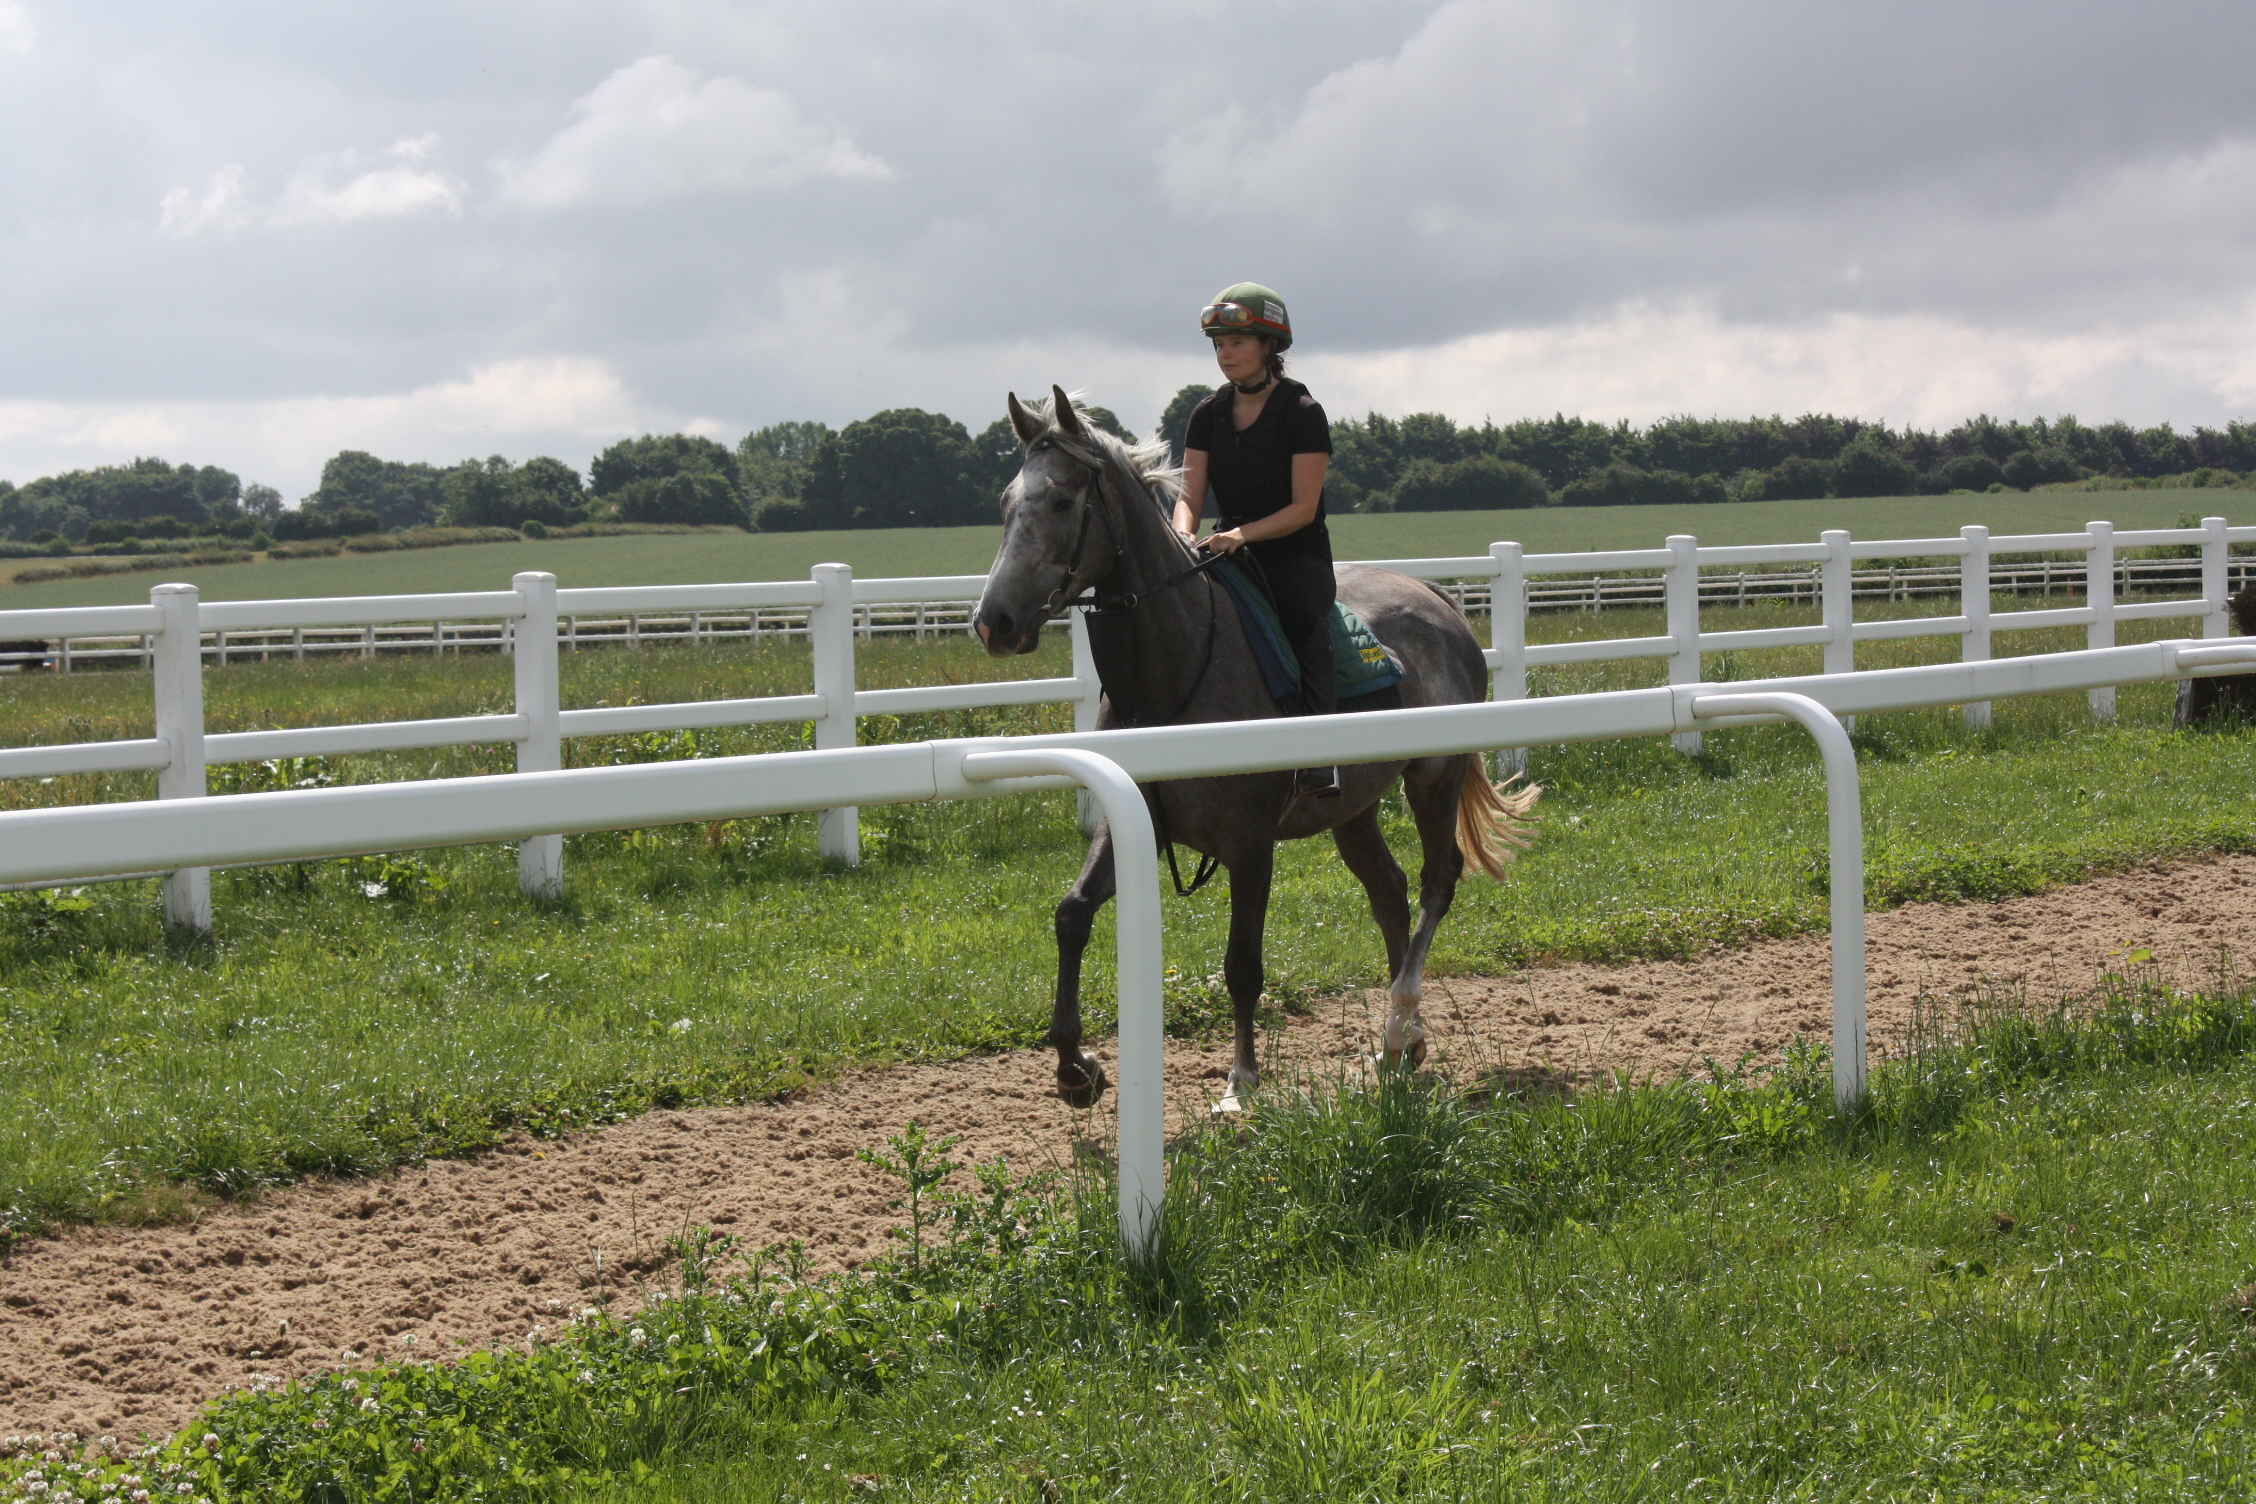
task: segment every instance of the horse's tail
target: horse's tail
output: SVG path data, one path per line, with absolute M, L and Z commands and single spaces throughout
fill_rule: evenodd
M 1505 866 L 1517 859 L 1513 848 L 1526 849 L 1533 843 L 1531 825 L 1540 818 L 1531 813 L 1543 790 L 1534 784 L 1513 792 L 1509 787 L 1523 775 L 1515 774 L 1501 785 L 1489 782 L 1479 753 L 1465 757 L 1465 770 L 1457 817 L 1457 843 L 1468 867 L 1476 866 L 1498 880 L 1505 879 Z

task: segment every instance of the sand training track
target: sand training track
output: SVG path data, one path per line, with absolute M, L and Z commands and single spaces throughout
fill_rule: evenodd
M 1072 1114 L 1050 1094 L 1048 1056 L 1017 1052 L 947 1064 L 862 1072 L 796 1101 L 747 1108 L 665 1112 L 557 1143 L 515 1142 L 472 1160 L 438 1162 L 368 1181 L 313 1183 L 208 1212 L 195 1226 L 82 1230 L 20 1248 L 0 1272 L 0 1432 L 70 1430 L 86 1436 L 172 1430 L 223 1388 L 381 1358 L 516 1342 L 606 1292 L 626 1306 L 660 1263 L 666 1236 L 692 1221 L 717 1224 L 751 1247 L 797 1237 L 829 1267 L 855 1263 L 887 1246 L 889 1187 L 852 1155 L 915 1118 L 962 1139 L 959 1161 L 1007 1155 L 1022 1169 L 1063 1162 L 1075 1137 L 1107 1132 L 1111 1095 L 1095 1116 Z M 1830 1030 L 1829 941 L 1820 934 L 1680 962 L 1564 967 L 1431 984 L 1426 1009 L 1431 1039 L 1448 1063 L 1585 1073 L 1617 1067 L 1666 1073 Z M 2152 948 L 2156 967 L 2184 982 L 2207 980 L 2227 954 L 2244 969 L 2256 951 L 2256 856 L 2149 869 L 2007 903 L 1919 906 L 1870 918 L 1871 1035 L 1876 1051 L 1900 1038 L 1916 997 L 1958 994 L 1979 981 L 2022 984 L 2037 999 L 2081 989 L 2132 948 Z M 1333 999 L 1270 1038 L 1272 1057 L 1287 1068 L 1349 1061 L 1370 1046 L 1383 993 Z M 1168 1087 L 1178 1113 L 1202 1112 L 1227 1067 L 1227 1046 L 1169 1042 Z

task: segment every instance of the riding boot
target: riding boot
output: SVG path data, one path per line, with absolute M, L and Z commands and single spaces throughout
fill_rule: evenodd
M 1336 682 L 1329 619 L 1318 626 L 1299 650 L 1301 670 L 1300 697 L 1302 715 L 1327 715 L 1336 712 Z M 1295 798 L 1328 799 L 1339 797 L 1342 791 L 1337 766 L 1300 768 L 1295 775 Z

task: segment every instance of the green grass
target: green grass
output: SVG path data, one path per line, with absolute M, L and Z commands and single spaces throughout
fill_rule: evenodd
M 1781 1071 L 1532 1099 L 1461 1097 L 1422 1081 L 1272 1083 L 1243 1128 L 1215 1127 L 1177 1146 L 1160 1249 L 1142 1262 L 1119 1254 L 1101 1164 L 1052 1192 L 995 1167 L 955 1177 L 929 1246 L 860 1275 L 810 1284 L 785 1272 L 790 1250 L 742 1251 L 696 1227 L 677 1238 L 669 1297 L 623 1319 L 590 1312 L 542 1346 L 446 1364 L 399 1363 L 220 1402 L 169 1447 L 103 1466 L 63 1497 L 86 1496 L 122 1471 L 219 1500 L 368 1498 L 662 1504 L 852 1500 L 1891 1499 L 2208 1499 L 2246 1496 L 2256 1477 L 2248 1414 L 2256 1373 L 2249 1308 L 2256 1227 L 2256 1002 L 2243 990 L 2193 996 L 2122 978 L 2072 1010 L 1990 1005 L 1875 1073 L 1869 1112 L 1835 1118 L 1822 1050 L 1797 1050 Z
M 0 588 L 0 609 L 144 602 L 151 584 L 187 581 L 215 600 L 506 589 L 512 573 L 551 570 L 565 587 L 610 586 L 801 578 L 815 562 L 846 561 L 863 577 L 986 572 L 1000 540 L 999 526 L 773 534 L 653 535 L 470 545 L 395 553 L 211 566 Z M 1530 552 L 1657 547 L 1668 534 L 1690 532 L 1709 545 L 1812 541 L 1826 528 L 1847 527 L 1863 538 L 1952 536 L 1965 524 L 1987 524 L 1994 533 L 2073 530 L 2098 517 L 2126 528 L 2172 526 L 2186 512 L 2223 514 L 2236 525 L 2256 522 L 2256 491 L 2149 491 L 2016 494 L 1345 516 L 1330 520 L 1337 556 L 1369 559 L 1480 555 L 1497 539 L 1522 541 Z
M 1082 857 L 1067 797 L 865 810 L 865 865 L 840 872 L 817 859 L 811 816 L 572 838 L 567 845 L 568 902 L 542 908 L 518 895 L 512 852 L 494 847 L 222 873 L 215 878 L 216 932 L 206 944 L 168 950 L 149 883 L 0 899 L 0 1188 L 13 1226 L 161 1211 L 168 1185 L 228 1194 L 313 1171 L 353 1172 L 480 1145 L 514 1125 L 555 1132 L 669 1103 L 756 1099 L 854 1061 L 938 1057 L 1037 1041 L 1046 1027 L 1053 958 L 1049 915 Z M 1703 758 L 1679 758 L 1660 739 L 1537 750 L 1531 768 L 1548 789 L 1543 837 L 1511 883 L 1466 882 L 1432 956 L 1437 973 L 1492 972 L 1541 959 L 1667 957 L 1824 924 L 1823 786 L 1806 736 L 1783 726 L 1714 733 Z M 2009 894 L 2175 854 L 2246 849 L 2256 822 L 2256 734 L 2170 732 L 2167 685 L 2125 689 L 2117 725 L 2092 726 L 2079 697 L 1999 703 L 1995 728 L 1970 735 L 1952 710 L 1866 718 L 1859 729 L 1875 902 Z M 506 663 L 477 658 L 235 666 L 206 676 L 212 730 L 473 713 L 507 706 Z M 1362 898 L 1326 842 L 1283 847 L 1267 952 L 1273 992 L 1285 998 L 1380 981 L 1382 956 Z M 788 692 L 806 687 L 804 649 L 774 646 L 568 655 L 564 691 L 569 705 Z M 147 734 L 147 678 L 121 673 L 0 680 L 0 745 Z M 1172 1006 L 1185 1029 L 1213 1016 L 1227 917 L 1226 884 L 1165 909 Z M 503 749 L 469 748 L 215 771 L 215 790 L 506 770 Z M 871 645 L 863 658 L 868 685 L 1062 671 L 1062 640 L 1002 665 L 960 643 Z M 578 765 L 797 747 L 803 726 L 568 742 Z M 864 722 L 866 741 L 1063 729 L 1066 711 L 1051 707 Z M 13 807 L 149 795 L 146 774 L 0 784 Z M 1537 674 L 1540 694 L 1653 683 L 1658 663 L 1601 665 Z M 1658 630 L 1633 613 L 1539 616 L 1539 637 Z M 1712 659 L 1710 675 L 1743 677 L 1815 669 L 1814 649 Z M 1110 1021 L 1110 925 L 1100 926 L 1087 984 L 1095 1028 Z M 1949 639 L 1872 646 L 1865 666 L 1948 657 Z M 1708 614 L 1717 628 L 1804 620 L 1791 607 Z M 1415 842 L 1396 805 L 1386 813 L 1397 852 L 1414 865 Z

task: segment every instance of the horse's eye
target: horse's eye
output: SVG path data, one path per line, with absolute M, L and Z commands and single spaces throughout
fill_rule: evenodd
M 1060 493 L 1054 497 L 1050 504 L 1052 511 L 1060 513 L 1070 510 L 1075 504 L 1076 498 L 1069 493 Z

